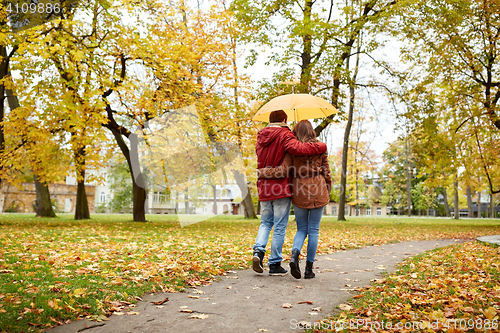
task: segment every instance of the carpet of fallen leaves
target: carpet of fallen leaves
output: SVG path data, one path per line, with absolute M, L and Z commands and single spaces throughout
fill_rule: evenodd
M 398 266 L 396 272 L 376 281 L 373 285 L 361 289 L 361 294 L 354 296 L 354 301 L 350 304 L 339 305 L 340 312 L 334 316 L 317 322 L 315 332 L 433 332 L 500 332 L 499 314 L 500 302 L 500 247 L 490 245 L 475 241 L 459 245 L 449 246 L 410 258 Z M 314 323 L 309 323 L 309 327 L 314 327 Z
M 259 227 L 259 220 L 247 220 L 240 217 L 220 217 L 182 228 L 175 216 L 150 215 L 148 223 L 130 222 L 130 215 L 96 215 L 89 221 L 73 221 L 68 214 L 54 219 L 42 219 L 24 214 L 0 214 L 0 332 L 33 332 L 61 324 L 83 317 L 96 320 L 105 320 L 111 313 L 120 311 L 125 306 L 131 306 L 145 293 L 159 291 L 178 292 L 190 287 L 209 283 L 219 275 L 230 269 L 249 268 L 253 244 Z M 457 221 L 441 219 L 356 218 L 345 222 L 339 222 L 328 216 L 322 220 L 318 253 L 330 253 L 344 249 L 398 241 L 449 238 L 472 238 L 482 235 L 496 234 L 500 232 L 499 222 L 494 220 L 475 220 Z M 285 258 L 290 254 L 296 224 L 291 219 L 284 247 Z

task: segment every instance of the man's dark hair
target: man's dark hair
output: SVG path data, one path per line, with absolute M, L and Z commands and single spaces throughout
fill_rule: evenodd
M 270 123 L 281 122 L 286 122 L 287 120 L 287 114 L 282 110 L 278 110 L 270 113 L 269 119 Z

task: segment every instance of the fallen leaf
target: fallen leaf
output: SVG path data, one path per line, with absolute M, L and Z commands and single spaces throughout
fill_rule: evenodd
M 497 310 L 493 307 L 490 307 L 485 310 L 483 310 L 483 312 L 487 319 L 491 321 L 492 319 L 493 321 L 496 314 Z
M 205 292 L 201 290 L 195 289 L 194 292 L 196 294 L 205 294 Z
M 114 285 L 123 285 L 124 283 L 122 278 L 120 277 L 119 277 L 114 280 L 109 282 L 109 284 Z
M 313 304 L 313 301 L 301 301 L 299 302 L 297 303 L 299 304 Z
M 318 315 L 318 312 L 309 312 L 309 315 Z
M 283 303 L 282 306 L 284 308 L 292 308 L 292 304 L 288 303 Z
M 322 308 L 320 307 L 315 307 L 317 308 L 312 308 L 312 311 L 316 312 L 320 312 Z
M 86 289 L 84 288 L 78 288 L 73 291 L 74 295 L 81 295 L 85 293 Z
M 183 309 L 179 310 L 179 312 L 184 313 L 191 313 L 194 311 L 192 310 L 186 309 Z
M 259 329 L 260 332 L 267 332 L 267 329 L 261 329 L 263 328 Z
M 158 306 L 155 307 L 159 309 L 164 308 L 164 306 L 162 305 Z
M 127 313 L 129 315 L 139 315 L 140 313 L 132 311 Z
M 352 308 L 352 306 L 345 304 L 341 304 L 338 306 L 341 310 L 346 311 L 350 311 Z
M 122 312 L 115 312 L 112 314 L 120 316 L 125 314 Z
M 209 317 L 209 315 L 207 315 L 203 313 L 204 314 L 195 314 L 190 316 L 189 318 L 200 319 L 205 319 Z
M 150 303 L 152 303 L 156 305 L 160 305 L 164 304 L 164 303 L 169 301 L 169 298 L 168 297 L 163 300 L 154 302 L 154 301 Z
M 454 312 L 453 309 L 445 309 L 444 316 L 444 317 L 449 318 L 454 316 Z
M 188 295 L 187 297 L 189 298 L 198 299 L 199 299 L 199 296 Z

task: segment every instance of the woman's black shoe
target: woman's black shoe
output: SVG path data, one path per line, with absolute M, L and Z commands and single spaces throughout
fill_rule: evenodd
M 310 279 L 315 277 L 315 275 L 312 270 L 313 266 L 313 262 L 306 261 L 306 266 L 304 275 L 304 279 Z
M 300 251 L 297 249 L 293 249 L 290 261 L 290 266 L 291 274 L 294 278 L 299 279 L 301 278 L 301 274 L 299 264 L 299 259 Z

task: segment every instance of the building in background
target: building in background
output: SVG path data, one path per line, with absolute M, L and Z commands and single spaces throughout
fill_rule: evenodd
M 36 211 L 36 192 L 34 183 L 27 183 L 23 182 L 19 188 L 11 184 L 2 183 L 2 187 L 0 190 L 0 212 L 8 212 L 31 213 Z M 77 190 L 77 185 L 58 183 L 48 185 L 52 203 L 55 211 L 61 213 L 75 213 L 75 206 Z M 85 186 L 90 213 L 95 211 L 95 202 L 96 186 L 90 185 Z

